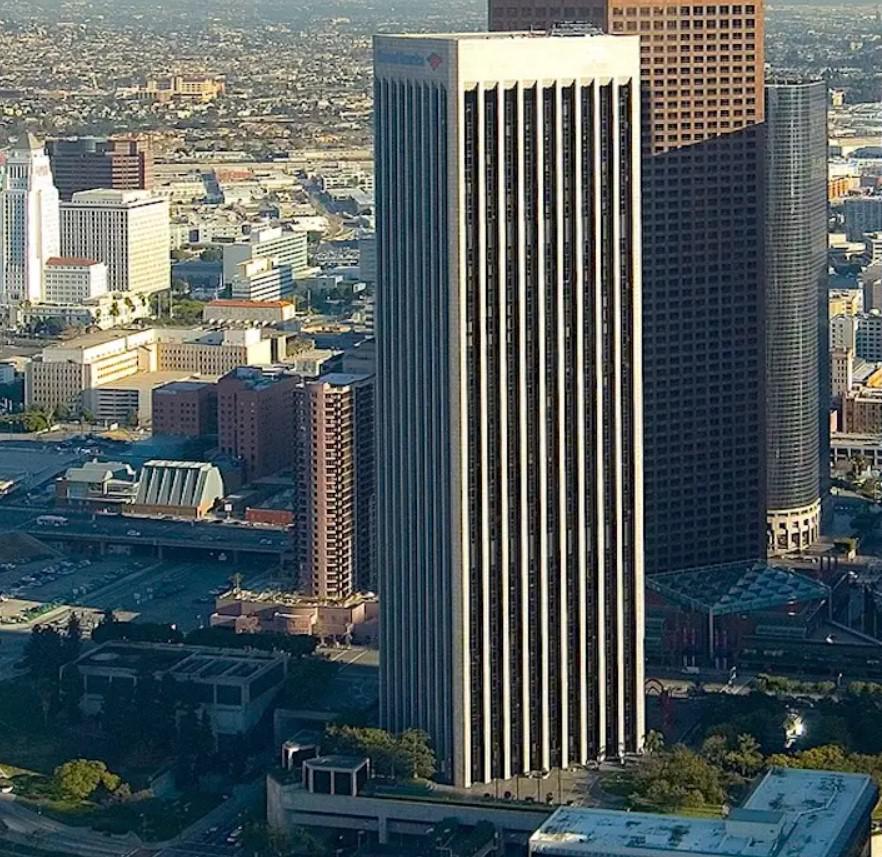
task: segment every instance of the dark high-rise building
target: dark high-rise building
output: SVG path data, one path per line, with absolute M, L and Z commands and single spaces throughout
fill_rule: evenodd
M 767 165 L 766 229 L 767 289 L 767 531 L 769 552 L 780 553 L 807 547 L 819 538 L 821 515 L 821 468 L 827 464 L 825 420 L 829 401 L 827 314 L 827 87 L 823 81 L 780 81 L 766 85 Z M 823 409 L 819 400 L 823 389 Z
M 569 5 L 543 0 L 489 0 L 490 29 L 543 28 L 561 21 L 587 21 L 610 33 L 640 35 L 641 49 L 643 152 L 642 183 L 645 503 L 646 570 L 652 573 L 760 557 L 765 554 L 765 488 L 763 232 L 762 228 L 763 2 L 689 5 L 680 0 L 585 0 Z
M 102 189 L 127 190 L 152 189 L 154 184 L 153 165 L 153 153 L 142 142 L 131 139 L 109 139 L 83 137 L 56 140 L 47 144 L 55 184 L 63 201 L 70 201 L 74 193 L 87 190 Z
M 639 52 L 637 40 L 598 35 L 479 34 L 375 38 L 377 250 L 378 566 L 381 609 L 381 715 L 388 729 L 423 728 L 433 737 L 442 773 L 459 785 L 638 751 L 644 734 L 640 248 Z

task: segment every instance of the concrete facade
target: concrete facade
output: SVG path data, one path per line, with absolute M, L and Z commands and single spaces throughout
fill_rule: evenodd
M 48 157 L 42 144 L 29 134 L 25 134 L 6 154 L 5 166 L 0 169 L 0 311 L 27 302 L 40 302 L 43 298 L 43 284 L 44 268 L 48 259 L 60 255 L 58 193 L 53 183 Z
M 171 283 L 169 209 L 168 200 L 153 196 L 149 191 L 102 190 L 75 192 L 70 202 L 63 202 L 60 209 L 61 231 L 61 255 L 92 258 L 105 263 L 108 269 L 108 289 L 113 292 L 136 292 L 146 294 L 169 288 Z
M 107 293 L 107 268 L 104 263 L 89 259 L 54 257 L 47 260 L 44 272 L 44 300 L 49 303 L 68 304 L 79 304 L 101 296 Z
M 385 728 L 424 728 L 432 737 L 443 776 L 460 785 L 640 750 L 643 737 L 643 563 L 639 47 L 637 39 L 504 33 L 374 38 L 377 250 L 378 565 L 381 570 L 381 715 Z

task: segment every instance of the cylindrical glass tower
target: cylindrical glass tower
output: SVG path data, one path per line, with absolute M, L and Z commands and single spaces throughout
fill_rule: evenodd
M 779 554 L 808 547 L 819 537 L 824 437 L 820 415 L 820 392 L 827 360 L 825 327 L 826 315 L 827 179 L 827 89 L 824 81 L 784 80 L 766 84 L 767 157 L 766 238 L 767 302 L 766 306 L 767 428 L 767 526 L 769 554 Z

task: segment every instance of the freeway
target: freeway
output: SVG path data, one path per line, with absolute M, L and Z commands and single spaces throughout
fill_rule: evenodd
M 168 518 L 146 518 L 118 515 L 101 515 L 70 510 L 52 513 L 67 518 L 68 523 L 63 526 L 39 525 L 36 520 L 48 510 L 0 506 L 0 531 L 18 530 L 49 542 L 121 544 L 137 547 L 176 547 L 209 551 L 214 553 L 242 551 L 266 555 L 280 555 L 290 550 L 290 537 L 286 532 L 257 526 L 229 524 L 221 521 L 190 521 Z

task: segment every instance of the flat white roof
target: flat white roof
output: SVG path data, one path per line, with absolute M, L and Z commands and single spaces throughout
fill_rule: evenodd
M 635 857 L 664 854 L 706 857 L 838 857 L 837 838 L 846 830 L 869 818 L 877 793 L 871 779 L 863 775 L 776 768 L 768 772 L 751 794 L 742 809 L 733 810 L 728 818 L 710 819 L 570 807 L 561 807 L 532 835 L 530 842 L 530 854 Z
M 615 78 L 619 80 L 638 80 L 640 72 L 639 37 L 635 35 L 615 36 L 606 34 L 525 32 L 380 35 L 374 36 L 374 68 L 377 79 L 394 79 L 423 80 L 446 86 L 472 86 L 481 81 L 560 80 Z
M 773 768 L 761 781 L 745 803 L 745 808 L 753 810 L 771 810 L 783 813 L 793 821 L 793 826 L 777 854 L 781 857 L 809 857 L 829 854 L 835 839 L 849 823 L 857 825 L 861 812 L 870 812 L 876 803 L 877 793 L 872 780 L 865 775 L 795 769 Z

